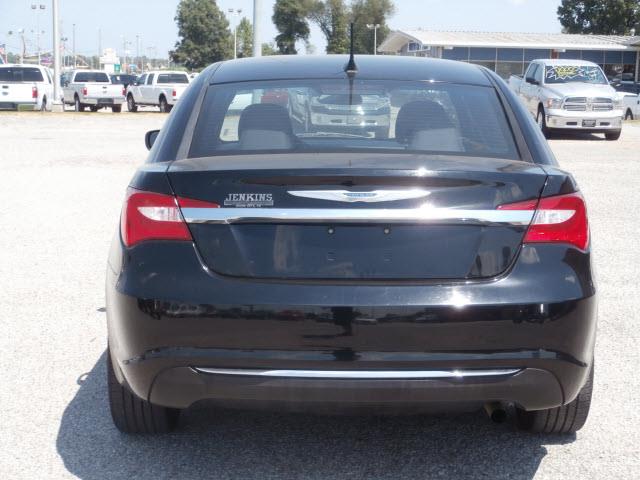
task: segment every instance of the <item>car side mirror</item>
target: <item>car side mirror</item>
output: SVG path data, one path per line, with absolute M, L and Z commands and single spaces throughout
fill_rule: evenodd
M 155 142 L 160 132 L 160 130 L 150 130 L 152 131 L 148 131 L 145 135 L 145 144 L 147 149 L 150 150 Z
M 535 85 L 539 85 L 539 83 L 535 78 L 531 77 L 526 77 L 526 82 Z

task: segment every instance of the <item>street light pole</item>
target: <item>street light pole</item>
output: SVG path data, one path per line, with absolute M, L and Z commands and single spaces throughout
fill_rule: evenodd
M 377 29 L 382 25 L 378 24 L 368 24 L 366 25 L 369 30 L 373 29 L 374 33 L 374 42 L 373 55 L 377 55 Z
M 31 4 L 31 9 L 35 12 L 36 18 L 36 44 L 38 59 L 38 65 L 42 64 L 41 63 L 40 37 L 41 33 L 39 25 L 39 11 L 45 10 L 46 6 L 43 4 Z
M 136 68 L 137 70 L 140 62 L 140 56 L 139 52 L 140 48 L 140 36 L 138 33 L 136 36 Z M 140 69 L 140 73 L 142 73 L 142 69 Z
M 237 22 L 234 26 L 234 59 L 238 58 L 237 57 L 237 31 L 238 25 Z M 233 16 L 238 17 L 242 13 L 242 9 L 238 9 L 230 8 L 229 7 L 228 12 L 232 18 Z
M 72 49 L 73 63 L 73 67 L 75 70 L 77 66 L 76 57 L 76 46 L 75 42 L 76 36 L 76 25 L 74 22 L 72 25 Z

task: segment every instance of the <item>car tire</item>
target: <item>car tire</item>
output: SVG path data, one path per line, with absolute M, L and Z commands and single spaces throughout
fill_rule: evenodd
M 611 141 L 615 141 L 619 139 L 621 135 L 621 130 L 617 130 L 609 133 L 605 133 L 605 136 L 606 140 Z
M 166 433 L 175 429 L 179 416 L 180 410 L 155 405 L 136 396 L 127 388 L 121 385 L 116 378 L 110 353 L 107 348 L 108 353 L 106 358 L 107 364 L 107 379 L 109 404 L 112 418 L 115 425 L 121 432 L 135 434 L 153 434 Z
M 574 433 L 581 429 L 586 422 L 589 412 L 591 402 L 594 373 L 593 365 L 592 364 L 587 381 L 573 401 L 567 404 L 555 408 L 533 411 L 526 411 L 516 408 L 516 420 L 517 424 L 520 429 L 534 433 L 556 433 L 561 434 Z
M 138 108 L 133 97 L 133 95 L 129 94 L 127 98 L 127 109 L 128 111 L 133 113 L 138 111 Z
M 75 97 L 74 104 L 74 111 L 77 112 L 84 112 L 84 105 L 81 104 L 79 98 L 77 97 Z
M 168 113 L 169 111 L 168 105 L 165 97 L 163 96 L 162 95 L 159 99 L 159 108 L 160 112 L 164 113 Z
M 90 106 L 90 111 L 95 113 L 96 112 L 100 109 L 99 108 L 98 106 Z
M 627 120 L 633 120 L 634 118 L 633 114 L 631 110 L 632 109 L 627 109 L 624 119 Z
M 536 121 L 545 138 L 549 138 L 550 132 L 547 126 L 546 121 L 546 117 L 543 106 L 540 106 L 536 117 Z
M 42 100 L 40 111 L 44 112 L 47 111 L 47 99 L 45 95 Z
M 122 110 L 122 105 L 113 105 L 111 108 L 112 112 L 115 113 L 120 113 Z

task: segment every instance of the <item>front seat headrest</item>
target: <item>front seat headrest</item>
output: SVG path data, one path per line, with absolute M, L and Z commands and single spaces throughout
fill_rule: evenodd
M 274 104 L 253 104 L 248 106 L 243 110 L 238 123 L 238 133 L 240 148 L 244 150 L 265 150 L 292 149 L 293 143 L 294 135 L 289 115 L 286 109 L 282 106 Z

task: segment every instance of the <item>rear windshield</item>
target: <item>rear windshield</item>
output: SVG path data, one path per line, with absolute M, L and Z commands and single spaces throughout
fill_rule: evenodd
M 596 66 L 582 65 L 554 65 L 552 66 L 546 66 L 545 73 L 545 83 L 549 84 L 553 84 L 573 82 L 579 82 L 595 84 L 609 84 L 600 67 Z
M 80 83 L 87 82 L 110 83 L 109 77 L 106 73 L 100 72 L 78 72 L 75 76 L 74 81 Z
M 494 89 L 489 87 L 423 82 L 365 80 L 306 80 L 255 82 L 215 85 L 209 87 L 196 126 L 189 157 L 253 154 L 263 152 L 314 152 L 399 151 L 519 159 L 517 150 L 505 113 Z
M 44 82 L 43 76 L 40 70 L 36 68 L 22 67 L 2 67 L 0 70 L 0 82 Z
M 176 83 L 185 84 L 189 82 L 188 78 L 186 74 L 159 74 L 157 82 L 159 84 L 163 84 Z

